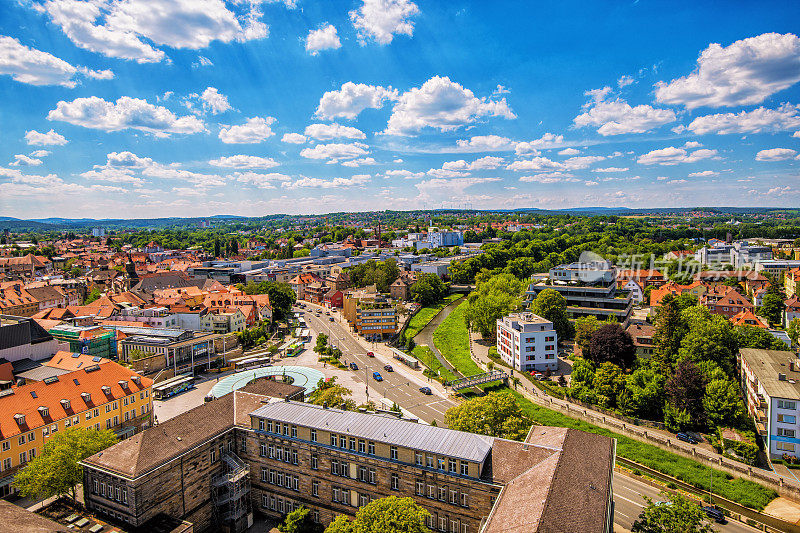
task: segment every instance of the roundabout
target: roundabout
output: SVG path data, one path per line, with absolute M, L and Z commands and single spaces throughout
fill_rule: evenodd
M 227 376 L 214 385 L 208 395 L 217 398 L 243 387 L 255 379 L 268 376 L 287 376 L 288 382 L 294 385 L 304 387 L 306 396 L 315 390 L 319 380 L 324 379 L 324 375 L 321 371 L 308 367 L 287 365 L 283 366 L 264 367 L 251 370 L 246 370 Z

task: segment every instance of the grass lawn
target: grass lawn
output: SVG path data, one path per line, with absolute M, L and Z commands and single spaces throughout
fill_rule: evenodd
M 642 442 L 537 405 L 515 391 L 511 391 L 516 397 L 523 412 L 537 424 L 573 428 L 610 437 L 617 439 L 617 455 L 644 465 L 693 485 L 698 488 L 708 489 L 709 485 L 711 468 L 693 460 L 677 455 L 653 445 Z M 777 493 L 773 490 L 751 481 L 739 478 L 731 478 L 727 473 L 713 469 L 713 493 L 738 503 L 760 511 L 772 500 L 777 497 Z
M 464 296 L 463 294 L 453 294 L 447 296 L 442 300 L 436 304 L 421 308 L 410 320 L 405 330 L 403 339 L 407 339 L 415 337 L 439 312 L 439 311 L 452 302 Z
M 485 372 L 471 359 L 469 347 L 469 335 L 464 318 L 467 302 L 465 301 L 455 308 L 441 324 L 434 330 L 433 340 L 436 347 L 445 358 L 457 369 L 466 376 L 478 374 Z
M 416 358 L 429 369 L 435 373 L 438 373 L 442 381 L 449 381 L 455 379 L 454 374 L 441 364 L 429 347 L 425 345 L 417 345 L 412 352 L 412 355 Z

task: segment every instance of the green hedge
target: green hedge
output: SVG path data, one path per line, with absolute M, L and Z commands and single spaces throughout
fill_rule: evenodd
M 681 480 L 698 488 L 707 490 L 709 486 L 711 468 L 692 460 L 672 453 L 653 445 L 642 442 L 537 405 L 515 391 L 511 391 L 517 398 L 523 412 L 536 424 L 572 428 L 606 436 L 617 439 L 617 455 L 636 462 Z M 730 475 L 718 470 L 713 470 L 713 485 L 714 493 L 740 504 L 760 511 L 771 501 L 778 496 L 776 492 L 752 481 L 739 478 L 729 479 Z

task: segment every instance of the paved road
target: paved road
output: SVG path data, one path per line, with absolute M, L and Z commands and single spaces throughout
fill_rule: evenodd
M 642 495 L 646 495 L 656 501 L 663 501 L 664 499 L 657 488 L 636 479 L 615 472 L 613 489 L 615 505 L 615 524 L 629 531 L 635 519 L 636 520 L 646 504 Z M 725 533 L 750 533 L 759 531 L 740 522 L 728 521 L 725 525 L 713 523 L 714 530 Z
M 371 400 L 378 402 L 380 398 L 388 398 L 421 419 L 429 423 L 436 419 L 438 425 L 443 425 L 445 411 L 456 403 L 438 394 L 433 386 L 434 394 L 429 396 L 419 392 L 420 382 L 410 379 L 398 372 L 386 372 L 383 367 L 387 363 L 396 368 L 402 364 L 382 356 L 371 358 L 366 355 L 367 350 L 354 338 L 352 333 L 338 320 L 331 322 L 324 313 L 319 317 L 308 310 L 304 315 L 308 327 L 318 333 L 324 333 L 329 336 L 329 343 L 334 344 L 342 350 L 343 354 L 341 361 L 349 363 L 354 362 L 358 365 L 359 371 L 354 373 L 355 380 L 365 384 Z M 373 371 L 379 371 L 384 381 L 379 382 L 372 378 Z M 317 309 L 307 304 L 306 309 Z

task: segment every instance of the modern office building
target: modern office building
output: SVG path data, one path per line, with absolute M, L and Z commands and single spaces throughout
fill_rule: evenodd
M 527 290 L 527 299 L 532 300 L 543 290 L 552 289 L 563 295 L 567 302 L 567 315 L 573 319 L 589 316 L 593 316 L 602 321 L 612 319 L 620 323 L 623 328 L 627 327 L 633 308 L 633 300 L 629 291 L 618 291 L 616 283 L 616 269 L 607 262 L 599 261 L 588 263 L 574 263 L 567 265 L 561 265 L 550 270 L 549 280 L 539 280 L 536 276 L 531 276 L 531 283 Z
M 312 518 L 325 526 L 340 515 L 354 515 L 359 508 L 376 499 L 392 495 L 411 498 L 428 511 L 430 530 L 458 533 L 474 533 L 558 531 L 611 532 L 613 527 L 612 487 L 615 440 L 566 428 L 533 426 L 524 443 L 465 433 L 404 420 L 388 414 L 350 412 L 285 400 L 274 400 L 247 387 L 190 411 L 84 460 L 84 497 L 89 508 L 137 526 L 159 513 L 194 522 L 195 531 L 221 530 L 242 531 L 255 511 L 278 520 L 301 505 L 310 509 Z
M 524 312 L 512 314 L 501 319 L 497 320 L 497 351 L 504 362 L 516 370 L 527 372 L 535 370 L 542 371 L 547 369 L 554 370 L 558 368 L 557 348 L 558 344 L 557 334 L 551 322 L 533 313 Z
M 0 391 L 0 498 L 14 493 L 11 484 L 17 471 L 40 453 L 42 447 L 52 435 L 64 429 L 77 427 L 114 430 L 121 437 L 129 436 L 142 429 L 150 426 L 152 407 L 151 387 L 152 381 L 116 363 L 109 361 L 102 364 L 95 363 L 75 371 L 63 373 L 38 381 Z M 55 362 L 63 368 L 67 366 L 64 362 Z M 82 354 L 72 354 L 78 360 Z
M 738 357 L 741 384 L 749 414 L 754 418 L 758 433 L 764 441 L 764 448 L 772 457 L 779 458 L 784 454 L 800 457 L 800 426 L 798 422 L 800 403 L 800 360 L 793 352 L 747 348 L 741 348 Z

